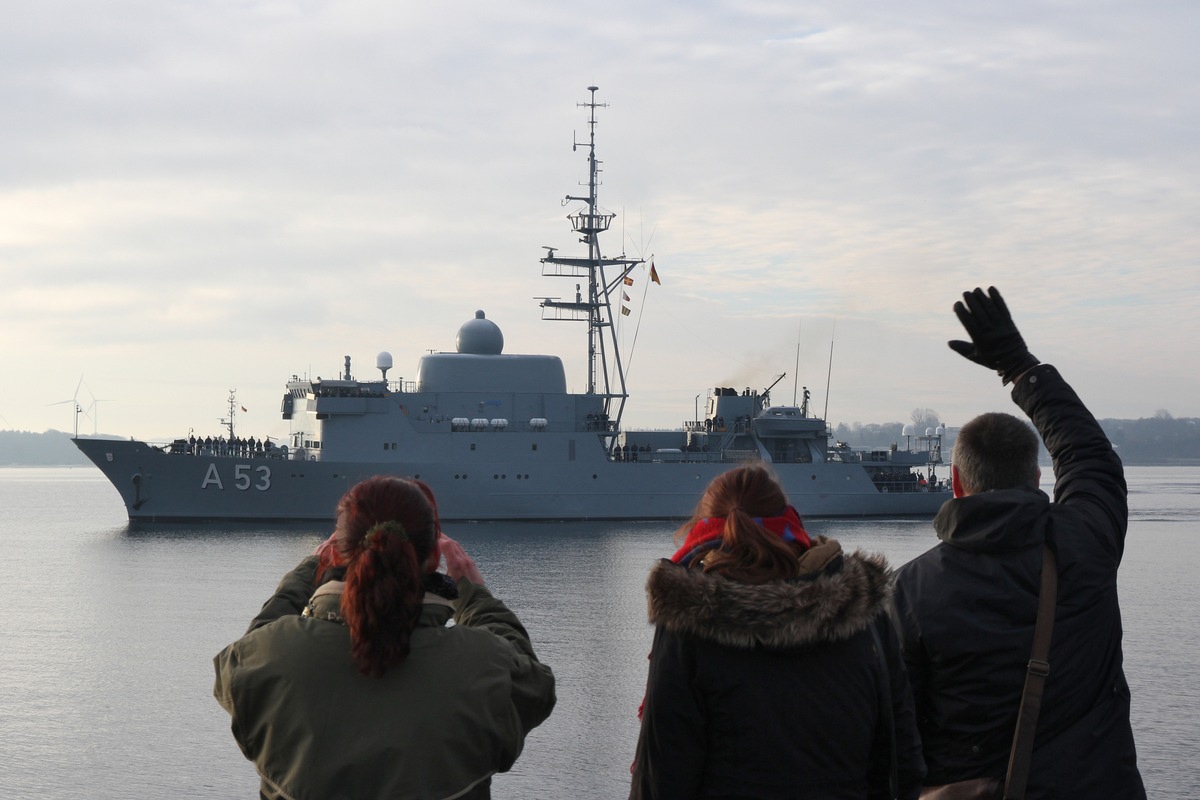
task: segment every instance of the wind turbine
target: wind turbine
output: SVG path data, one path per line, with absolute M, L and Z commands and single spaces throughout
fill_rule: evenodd
M 98 412 L 97 405 L 102 402 L 108 402 L 112 399 L 104 398 L 96 398 L 89 385 L 83 383 L 84 388 L 87 390 L 91 398 L 91 402 L 86 411 L 81 411 L 93 421 L 93 436 L 97 435 L 98 429 Z
M 78 438 L 78 416 L 82 413 L 86 413 L 78 403 L 78 395 L 80 388 L 83 384 L 83 376 L 81 375 L 74 394 L 72 398 L 48 404 L 49 405 L 57 405 L 71 403 L 74 409 L 73 416 L 73 424 L 74 438 Z

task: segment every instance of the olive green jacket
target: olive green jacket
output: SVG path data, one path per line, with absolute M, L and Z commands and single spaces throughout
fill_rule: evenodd
M 339 619 L 340 584 L 327 584 L 313 594 L 317 558 L 309 557 L 283 579 L 244 637 L 215 656 L 215 697 L 230 714 L 233 736 L 260 773 L 262 796 L 272 798 L 488 798 L 491 775 L 508 770 L 521 752 L 525 735 L 548 717 L 556 701 L 552 671 L 537 660 L 527 634 L 517 617 L 482 586 L 458 580 L 459 599 L 451 601 L 427 593 L 406 661 L 380 678 L 361 675 L 352 659 L 349 630 Z

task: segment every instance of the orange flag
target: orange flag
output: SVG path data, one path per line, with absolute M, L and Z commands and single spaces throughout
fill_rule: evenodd
M 657 273 L 653 262 L 651 262 L 650 269 L 650 279 L 655 283 L 661 285 L 661 282 Z

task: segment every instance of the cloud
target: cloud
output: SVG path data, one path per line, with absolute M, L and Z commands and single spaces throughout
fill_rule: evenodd
M 366 366 L 382 348 L 394 352 L 398 374 L 410 375 L 421 352 L 452 347 L 456 330 L 480 306 L 504 328 L 508 352 L 548 351 L 565 356 L 574 388 L 583 387 L 583 328 L 542 324 L 535 297 L 573 292 L 572 284 L 540 277 L 540 246 L 574 247 L 560 201 L 586 181 L 586 161 L 570 144 L 587 138 L 585 86 L 598 84 L 601 203 L 620 214 L 606 247 L 655 258 L 663 283 L 647 293 L 631 375 L 630 421 L 667 426 L 690 416 L 695 393 L 729 376 L 756 387 L 794 368 L 800 328 L 802 384 L 823 385 L 834 318 L 838 327 L 829 415 L 849 420 L 905 419 L 912 407 L 932 407 L 955 419 L 1007 403 L 999 387 L 944 348 L 958 326 L 948 308 L 963 289 L 995 283 L 1009 298 L 1034 352 L 1063 366 L 1102 415 L 1199 414 L 1200 380 L 1186 366 L 1200 361 L 1196 219 L 1200 216 L 1197 93 L 1186 80 L 1200 65 L 1189 40 L 1199 13 L 1187 3 L 1102 2 L 1081 8 L 1022 2 L 994 8 L 945 3 L 612 3 L 585 25 L 575 7 L 546 3 L 207 2 L 23 5 L 0 32 L 0 99 L 6 109 L 0 177 L 0 368 L 47 395 L 0 388 L 0 412 L 13 427 L 37 430 L 65 425 L 46 403 L 68 392 L 82 370 L 108 403 L 104 424 L 114 432 L 156 437 L 219 416 L 231 385 L 255 412 L 246 422 L 279 431 L 278 395 L 291 373 L 334 374 L 346 352 Z

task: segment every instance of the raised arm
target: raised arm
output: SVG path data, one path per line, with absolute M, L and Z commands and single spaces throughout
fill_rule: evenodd
M 264 604 L 258 615 L 250 623 L 247 632 L 252 631 L 284 616 L 300 614 L 312 595 L 315 588 L 315 579 L 319 561 L 316 555 L 307 556 L 291 571 L 284 576 L 273 594 Z

